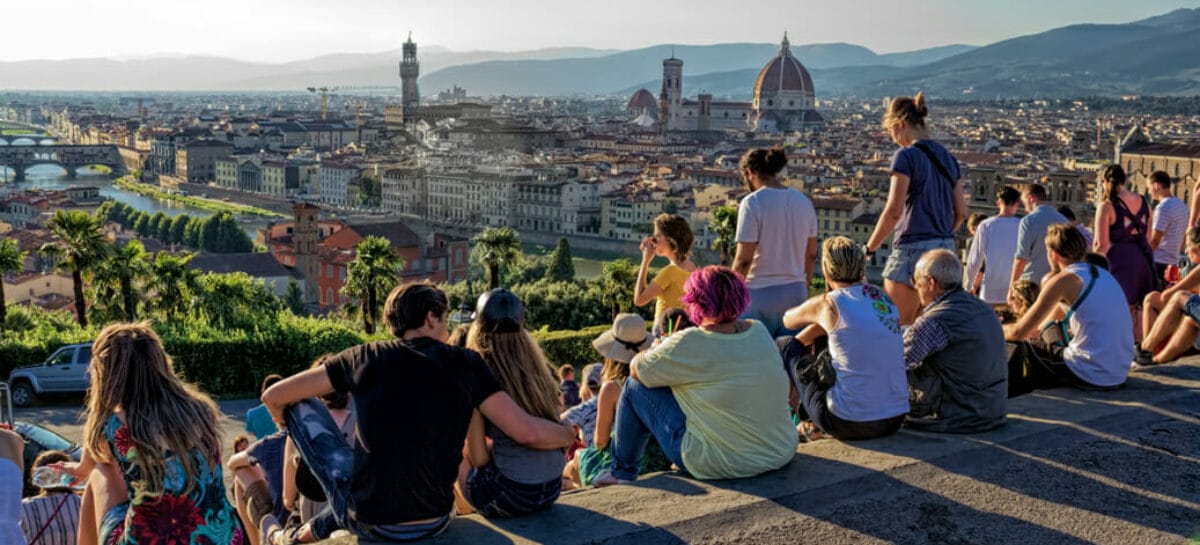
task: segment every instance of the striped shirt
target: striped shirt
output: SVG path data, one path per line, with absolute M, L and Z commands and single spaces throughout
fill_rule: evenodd
M 47 495 L 39 495 L 22 500 L 22 518 L 19 523 L 29 543 L 33 545 L 35 538 L 41 530 L 43 532 L 35 545 L 74 545 L 77 540 L 76 531 L 79 523 L 80 497 L 73 493 L 56 493 Z
M 1154 263 L 1169 264 L 1175 264 L 1179 262 L 1186 231 L 1188 226 L 1189 212 L 1187 205 L 1177 198 L 1169 197 L 1159 203 L 1154 210 L 1153 230 L 1163 232 L 1163 237 L 1159 246 L 1154 252 Z

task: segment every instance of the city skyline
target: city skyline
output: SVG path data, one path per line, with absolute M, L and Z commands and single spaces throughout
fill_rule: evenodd
M 181 3 L 165 5 L 147 0 L 125 0 L 118 8 L 86 0 L 50 0 L 33 4 L 4 6 L 11 21 L 54 21 L 52 25 L 10 25 L 0 55 L 0 61 L 93 58 L 142 58 L 152 56 L 218 56 L 258 62 L 287 62 L 331 54 L 398 50 L 409 31 L 429 47 L 443 47 L 456 51 L 486 50 L 513 51 L 560 47 L 631 49 L 664 43 L 699 44 L 742 42 L 774 43 L 785 29 L 795 44 L 844 42 L 862 45 L 882 54 L 960 43 L 981 45 L 1076 23 L 1124 23 L 1200 4 L 1194 1 L 1148 0 L 1137 3 L 1077 0 L 1049 3 L 1021 0 L 1002 4 L 972 1 L 935 0 L 907 8 L 912 15 L 897 14 L 894 3 L 870 0 L 842 4 L 759 0 L 694 9 L 678 1 L 641 5 L 626 1 L 609 2 L 601 12 L 567 7 L 548 12 L 537 1 L 521 0 L 501 9 L 480 0 L 462 0 L 452 6 L 424 1 L 401 4 L 374 0 L 349 0 L 331 12 L 329 3 L 312 0 L 264 0 L 248 5 L 230 0 L 207 2 L 203 10 Z M 131 20 L 139 21 L 137 27 L 127 32 L 122 25 Z M 773 13 L 761 19 L 746 13 Z

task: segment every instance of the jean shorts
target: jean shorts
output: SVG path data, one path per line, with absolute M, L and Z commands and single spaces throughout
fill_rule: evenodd
M 887 260 L 883 273 L 883 279 L 912 287 L 912 277 L 918 262 L 922 255 L 931 250 L 942 249 L 953 251 L 955 243 L 953 238 L 942 238 L 894 245 L 890 255 Z
M 464 496 L 477 512 L 487 518 L 506 518 L 530 514 L 549 508 L 560 496 L 562 481 L 558 477 L 545 483 L 537 484 L 520 483 L 507 478 L 502 474 L 493 461 L 482 467 L 472 469 L 468 475 Z

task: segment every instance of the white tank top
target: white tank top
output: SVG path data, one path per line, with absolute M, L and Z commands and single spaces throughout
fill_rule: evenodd
M 909 395 L 904 362 L 903 341 L 900 333 L 898 313 L 895 306 L 880 288 L 867 284 L 833 290 L 827 295 L 838 311 L 838 322 L 829 334 L 829 347 L 836 374 L 836 382 L 827 395 L 827 406 L 833 414 L 845 420 L 863 422 L 886 419 L 907 413 Z
M 9 459 L 0 457 L 0 544 L 24 545 L 26 542 L 24 534 L 18 525 L 21 515 L 21 499 L 23 478 L 20 468 Z
M 1078 377 L 1095 386 L 1115 386 L 1125 382 L 1134 356 L 1133 326 L 1123 290 L 1113 276 L 1103 268 L 1096 268 L 1099 275 L 1092 289 L 1071 318 L 1069 325 L 1073 335 L 1070 343 L 1063 353 L 1065 363 Z M 1085 291 L 1092 276 L 1086 263 L 1074 263 L 1064 269 L 1081 278 L 1081 294 Z

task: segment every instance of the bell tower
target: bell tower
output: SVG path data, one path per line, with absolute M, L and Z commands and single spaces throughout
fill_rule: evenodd
M 318 246 L 319 238 L 319 230 L 318 217 L 320 210 L 318 206 L 303 202 L 297 202 L 293 207 L 294 217 L 293 240 L 294 244 L 295 266 L 303 276 L 304 300 L 311 303 L 319 300 L 319 288 L 317 283 L 320 267 Z
M 669 131 L 679 129 L 680 112 L 682 104 L 682 80 L 683 60 L 675 58 L 673 50 L 672 57 L 663 61 L 663 72 L 662 87 L 659 99 L 659 107 L 660 111 L 659 122 L 662 129 Z
M 403 45 L 403 54 L 399 69 L 400 76 L 402 80 L 402 105 L 406 119 L 418 109 L 420 98 L 417 82 L 419 74 L 419 63 L 417 59 L 417 45 L 413 42 L 410 31 L 408 39 Z

